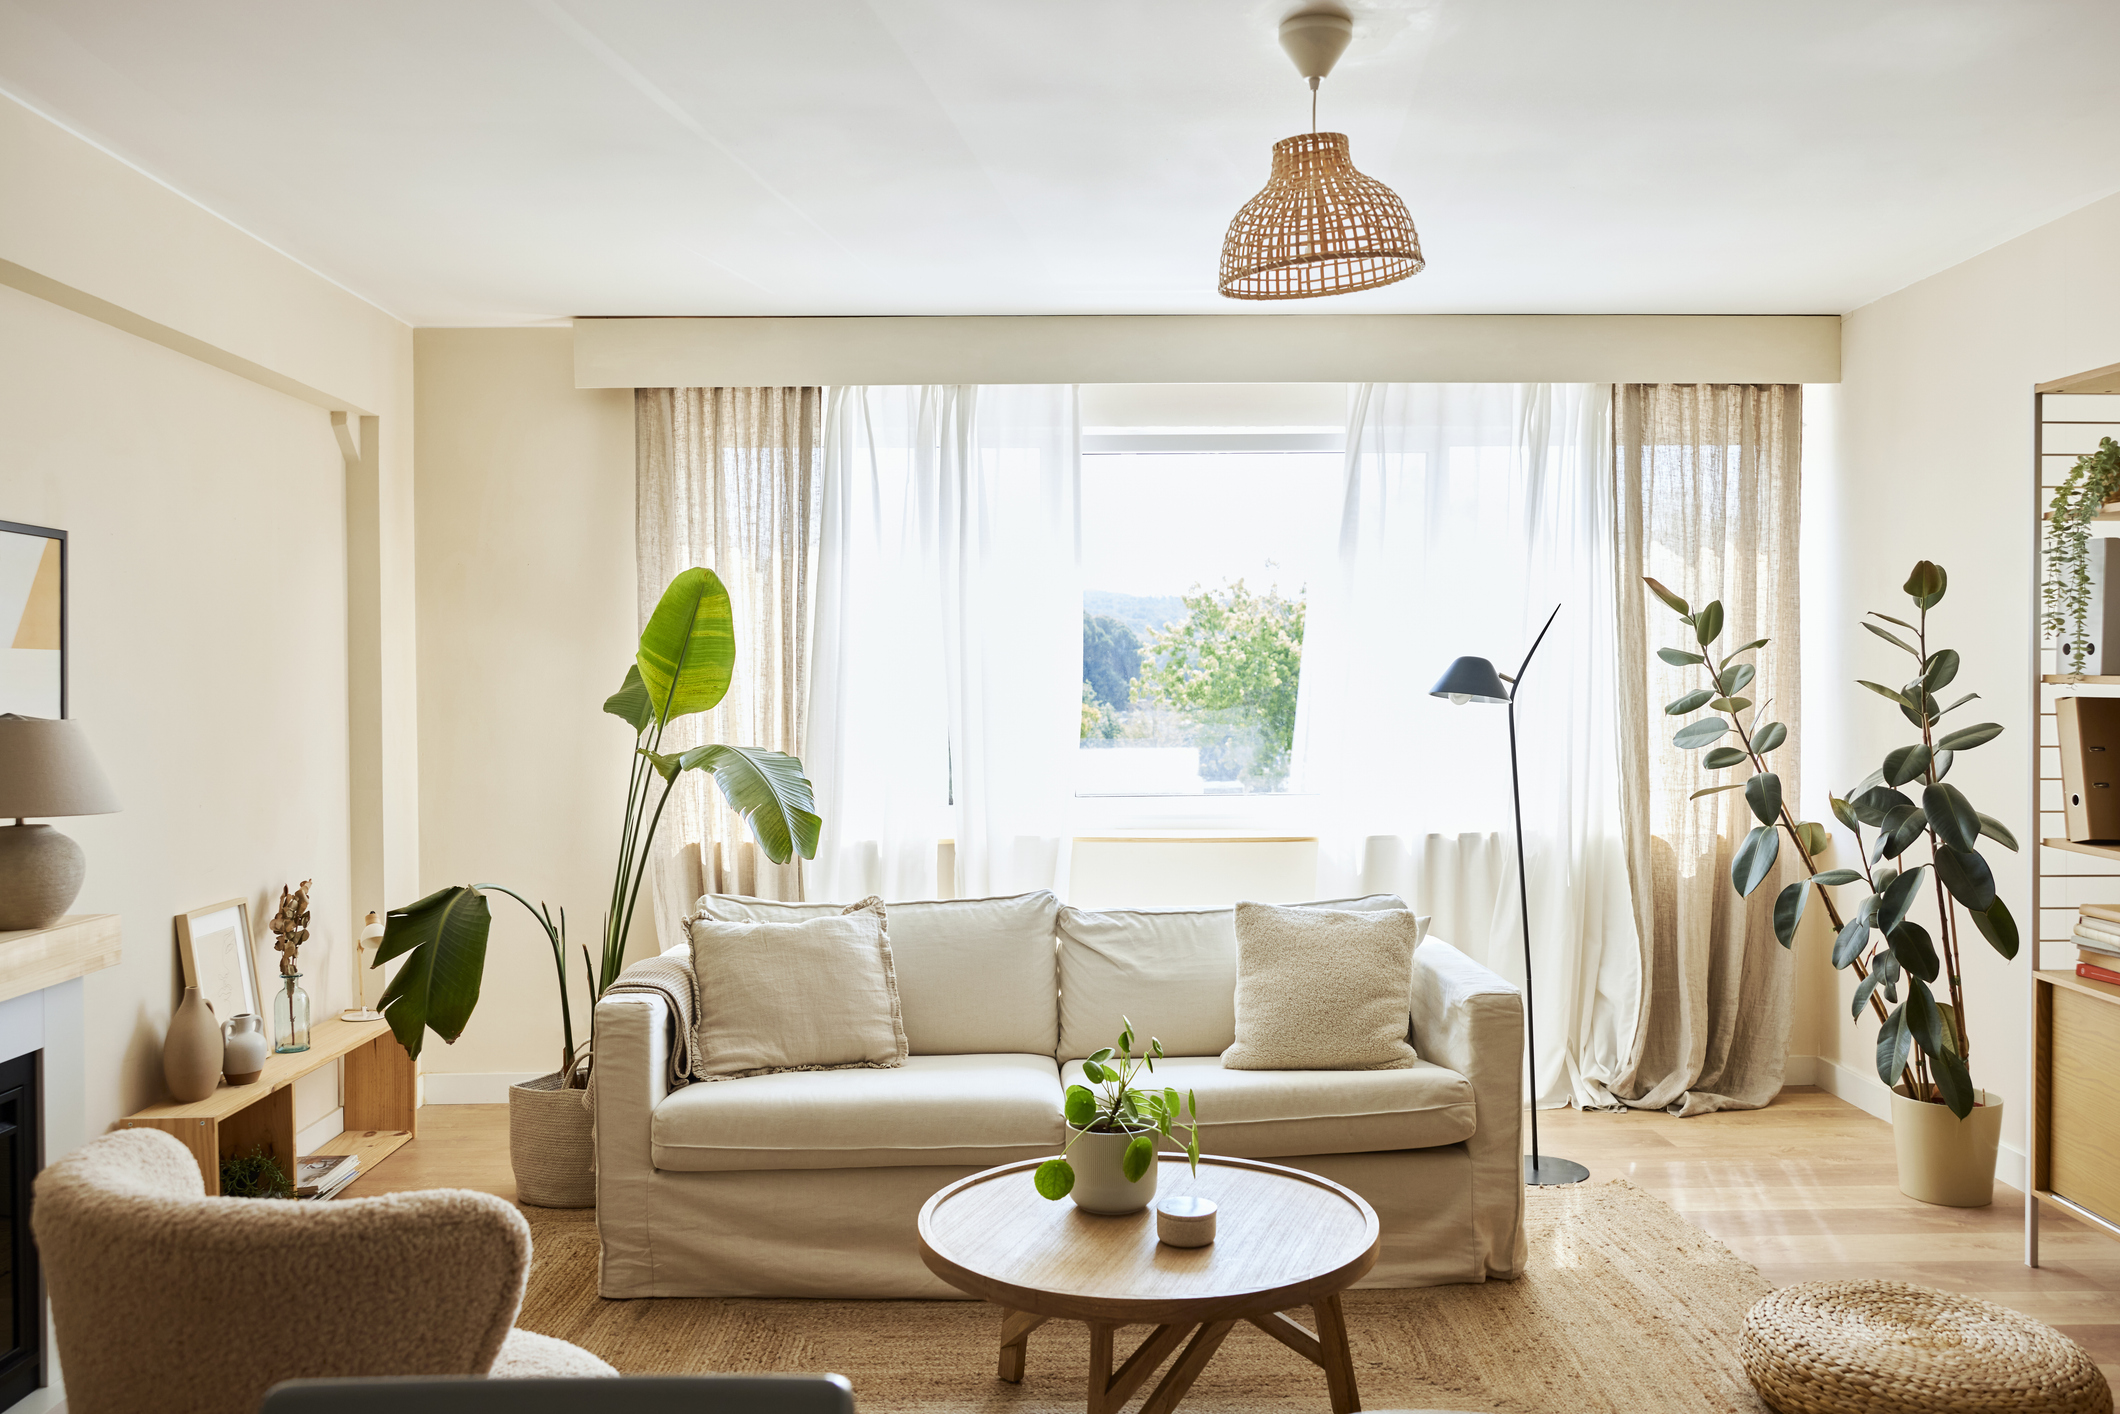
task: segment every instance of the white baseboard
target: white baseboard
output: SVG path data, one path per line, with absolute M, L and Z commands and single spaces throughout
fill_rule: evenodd
M 430 1072 L 423 1073 L 423 1104 L 428 1105 L 507 1104 L 509 1086 L 538 1078 L 548 1072 L 469 1073 L 465 1072 Z
M 1817 1085 L 1887 1124 L 1891 1123 L 1890 1090 L 1871 1072 L 1856 1069 L 1822 1057 L 1807 1057 L 1814 1065 Z M 2028 1170 L 2027 1157 L 2022 1148 L 2005 1140 L 1998 1146 L 1996 1181 L 2022 1192 L 2026 1190 Z
M 318 1120 L 300 1130 L 296 1137 L 296 1148 L 298 1155 L 313 1153 L 319 1145 L 339 1135 L 345 1128 L 343 1107 L 337 1107 Z

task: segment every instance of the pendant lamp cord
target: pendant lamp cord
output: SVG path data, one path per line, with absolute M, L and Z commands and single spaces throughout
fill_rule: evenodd
M 1312 123 L 1311 131 L 1314 136 L 1317 131 L 1317 99 L 1319 84 L 1319 79 L 1313 76 L 1309 79 L 1312 101 L 1312 111 L 1311 115 Z

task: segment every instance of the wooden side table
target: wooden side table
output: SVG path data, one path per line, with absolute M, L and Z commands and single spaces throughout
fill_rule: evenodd
M 383 1021 L 349 1022 L 333 1017 L 314 1024 L 309 1051 L 271 1055 L 258 1082 L 234 1087 L 224 1080 L 209 1098 L 188 1104 L 168 1099 L 121 1120 L 120 1127 L 153 1127 L 172 1134 L 191 1149 L 200 1166 L 208 1195 L 218 1195 L 220 1160 L 262 1146 L 292 1178 L 292 1164 L 297 1155 L 293 1082 L 334 1061 L 344 1059 L 344 1132 L 318 1147 L 317 1153 L 358 1153 L 362 1174 L 417 1135 L 417 1067 Z
M 924 1263 L 946 1282 L 1003 1307 L 998 1374 L 1009 1382 L 1023 1379 L 1030 1334 L 1052 1319 L 1083 1320 L 1090 1333 L 1087 1414 L 1114 1414 L 1175 1353 L 1140 1414 L 1170 1414 L 1238 1321 L 1248 1321 L 1322 1369 L 1333 1414 L 1350 1414 L 1360 1407 L 1340 1293 L 1373 1268 L 1380 1246 L 1380 1224 L 1369 1204 L 1348 1189 L 1309 1173 L 1255 1161 L 1203 1156 L 1197 1180 L 1183 1161 L 1165 1158 L 1158 1178 L 1161 1193 L 1187 1192 L 1213 1199 L 1218 1207 L 1218 1241 L 1205 1248 L 1176 1249 L 1157 1243 L 1153 1211 L 1108 1218 L 1040 1198 L 1031 1179 L 1039 1160 L 1026 1160 L 976 1174 L 936 1193 L 920 1212 L 918 1227 Z M 1115 1332 L 1128 1324 L 1150 1324 L 1151 1334 L 1115 1368 Z M 1284 1313 L 1308 1306 L 1315 1331 Z

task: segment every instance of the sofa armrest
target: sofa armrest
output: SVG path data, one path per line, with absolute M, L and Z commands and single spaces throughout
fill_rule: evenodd
M 1512 1279 L 1521 1273 L 1527 1256 L 1523 1225 L 1523 1175 L 1524 1035 L 1522 997 L 1518 988 L 1446 943 L 1431 937 L 1415 949 L 1411 1012 L 1414 1045 L 1421 1058 L 1460 1073 L 1472 1084 L 1476 1110 L 1476 1133 L 1465 1142 L 1474 1166 L 1474 1223 L 1486 1252 L 1490 1276 Z
M 603 1244 L 607 1253 L 616 1247 L 636 1252 L 647 1252 L 652 1206 L 647 1190 L 653 1181 L 652 1126 L 654 1111 L 668 1092 L 667 1048 L 672 1044 L 669 1007 L 658 994 L 641 992 L 605 995 L 594 1008 L 594 1135 L 599 1231 L 614 1223 L 634 1226 L 628 1242 Z

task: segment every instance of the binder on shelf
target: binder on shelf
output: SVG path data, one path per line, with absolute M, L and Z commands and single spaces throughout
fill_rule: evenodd
M 2058 698 L 2056 706 L 2067 839 L 2080 843 L 2120 843 L 2120 698 L 2073 695 Z

